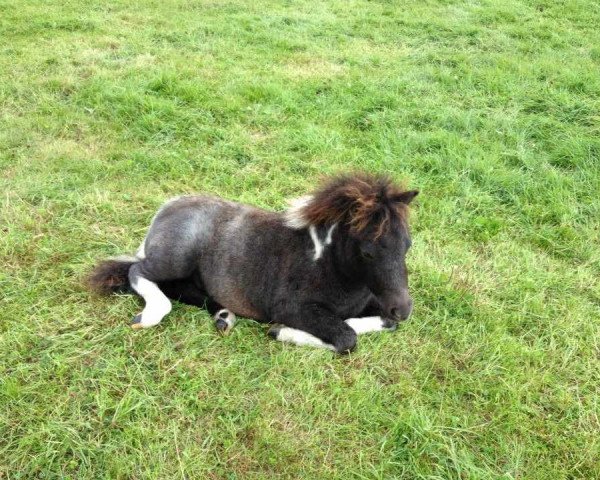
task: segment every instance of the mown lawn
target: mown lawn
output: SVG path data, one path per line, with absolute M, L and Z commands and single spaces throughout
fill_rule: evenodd
M 40 478 L 107 479 L 178 478 L 201 479 L 589 479 L 600 478 L 600 5 L 592 1 L 308 1 L 9 1 L 0 1 L 0 479 Z M 393 334 L 363 336 L 356 352 L 346 357 L 271 341 L 264 326 L 244 320 L 228 338 L 219 338 L 206 312 L 180 305 L 157 329 L 133 332 L 127 324 L 141 306 L 134 297 L 97 298 L 81 282 L 96 260 L 136 249 L 155 210 L 166 198 L 186 192 L 205 191 L 272 209 L 284 209 L 287 199 L 307 192 L 321 175 L 357 168 L 387 173 L 422 192 L 413 213 L 413 247 L 409 259 L 415 310 L 412 319 Z

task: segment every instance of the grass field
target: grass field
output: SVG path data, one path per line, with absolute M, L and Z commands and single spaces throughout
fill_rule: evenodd
M 477 1 L 228 1 L 54 2 L 0 1 L 0 479 L 167 479 L 600 479 L 600 5 L 587 0 Z M 179 304 L 159 328 L 133 332 L 127 324 L 141 306 L 135 297 L 92 297 L 81 282 L 98 258 L 135 251 L 156 208 L 170 196 L 203 190 L 271 209 L 284 209 L 287 199 L 307 192 L 321 175 L 357 168 L 387 173 L 422 192 L 412 214 L 414 245 L 409 258 L 415 315 L 394 334 L 362 336 L 357 351 L 346 357 L 271 341 L 264 326 L 243 320 L 228 338 L 219 338 L 206 312 Z

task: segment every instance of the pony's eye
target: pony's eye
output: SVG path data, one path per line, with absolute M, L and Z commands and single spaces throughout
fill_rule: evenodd
M 372 253 L 368 251 L 363 250 L 361 253 L 362 257 L 368 260 L 372 260 L 374 257 Z

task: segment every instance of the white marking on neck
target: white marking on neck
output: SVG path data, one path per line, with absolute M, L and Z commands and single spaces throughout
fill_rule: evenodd
M 309 233 L 314 245 L 315 250 L 313 260 L 317 260 L 321 257 L 323 253 L 324 247 L 323 243 L 319 240 L 316 228 L 314 225 L 309 225 Z
M 335 351 L 335 347 L 332 345 L 324 342 L 310 333 L 289 327 L 283 327 L 279 332 L 276 339 L 282 342 L 292 343 L 296 345 L 305 346 L 311 346 L 313 347 L 327 349 Z
M 319 238 L 317 228 L 313 225 L 309 225 L 309 233 L 314 246 L 314 253 L 313 260 L 315 261 L 322 257 L 325 247 L 332 243 L 332 235 L 334 230 L 338 223 L 331 225 L 327 231 L 326 237 L 323 243 Z
M 311 196 L 304 196 L 299 198 L 294 199 L 289 202 L 290 205 L 284 214 L 285 223 L 288 227 L 299 230 L 308 227 L 309 223 L 304 216 L 304 210 L 314 198 Z
M 328 229 L 327 234 L 325 241 L 325 245 L 330 245 L 332 242 L 332 236 L 333 232 L 337 225 L 337 223 L 335 223 Z

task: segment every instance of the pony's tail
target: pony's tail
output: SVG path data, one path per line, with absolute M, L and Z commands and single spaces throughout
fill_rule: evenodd
M 117 258 L 103 261 L 96 266 L 88 277 L 88 284 L 91 289 L 99 294 L 122 293 L 126 292 L 130 290 L 128 275 L 130 267 L 140 260 L 133 258 Z

